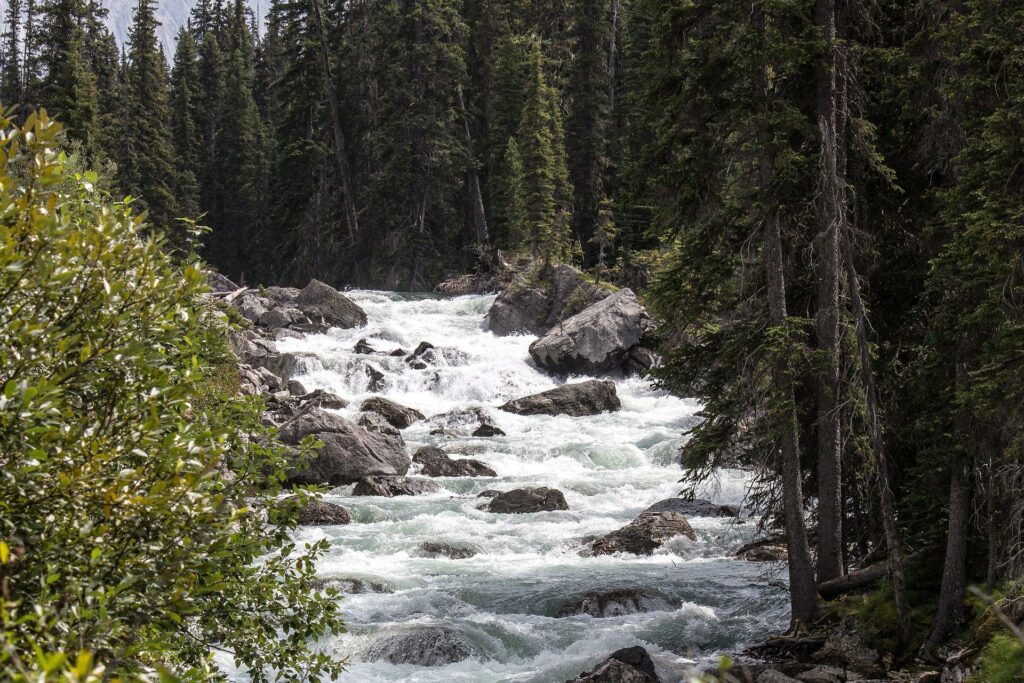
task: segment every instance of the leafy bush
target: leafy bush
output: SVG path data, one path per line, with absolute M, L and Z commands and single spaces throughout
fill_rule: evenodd
M 19 126 L 0 115 L 0 589 L 0 679 L 7 681 L 122 679 L 203 680 L 219 677 L 211 652 L 226 652 L 256 680 L 302 680 L 339 674 L 343 662 L 315 648 L 316 639 L 342 631 L 335 594 L 313 590 L 314 560 L 326 549 L 323 543 L 296 550 L 289 538 L 294 525 L 288 514 L 262 512 L 279 490 L 285 459 L 270 443 L 259 422 L 259 405 L 237 397 L 237 380 L 225 349 L 223 316 L 197 302 L 204 280 L 195 265 L 177 266 L 128 203 L 113 202 L 56 145 L 59 127 L 42 112 Z
M 979 659 L 979 674 L 972 681 L 988 683 L 1014 683 L 1024 680 L 1024 643 L 1007 633 L 999 633 L 992 638 L 983 650 Z

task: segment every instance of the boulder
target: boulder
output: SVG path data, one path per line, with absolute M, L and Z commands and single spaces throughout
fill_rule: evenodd
M 419 555 L 423 557 L 432 558 L 446 557 L 454 560 L 463 559 L 467 559 L 477 554 L 476 550 L 468 546 L 437 542 L 423 542 L 418 548 Z
M 258 323 L 261 327 L 270 328 L 287 328 L 293 325 L 307 322 L 306 316 L 297 308 L 286 306 L 279 306 L 270 309 L 259 317 Z
M 802 683 L 844 683 L 848 680 L 847 673 L 844 669 L 825 665 L 819 665 L 809 670 L 796 675 L 796 679 Z
M 233 304 L 240 314 L 251 323 L 257 324 L 262 316 L 267 313 L 274 304 L 270 299 L 262 296 L 254 290 L 247 290 L 233 300 Z M 230 300 L 230 296 L 225 300 Z
M 883 677 L 885 673 L 885 664 L 879 652 L 865 644 L 861 631 L 852 621 L 846 620 L 830 630 L 825 644 L 813 657 L 820 662 L 855 671 L 865 677 Z
M 351 517 L 347 510 L 342 506 L 320 500 L 313 499 L 307 502 L 307 504 L 299 508 L 297 514 L 297 520 L 298 524 L 306 526 L 333 525 L 351 524 Z M 290 495 L 278 504 L 282 507 L 298 504 L 298 498 Z
M 411 462 L 401 437 L 371 432 L 334 413 L 316 408 L 300 414 L 282 425 L 279 431 L 282 441 L 287 444 L 297 444 L 305 437 L 311 435 L 322 443 L 315 456 L 306 463 L 297 463 L 288 477 L 288 483 L 295 485 L 309 485 L 324 484 L 336 486 L 355 482 L 364 477 L 378 475 L 404 475 L 408 470 Z
M 499 513 L 520 514 L 547 511 L 565 510 L 569 509 L 563 494 L 559 490 L 546 487 L 532 487 L 519 489 L 498 493 L 492 497 L 486 508 L 488 512 Z
M 355 354 L 367 355 L 374 354 L 378 352 L 370 345 L 366 339 L 360 339 L 356 344 L 353 350 Z
M 310 318 L 310 324 L 326 327 L 339 327 L 345 329 L 365 326 L 367 322 L 367 317 L 364 311 L 356 304 L 332 287 L 314 278 L 294 299 L 295 305 Z
M 386 384 L 386 376 L 382 371 L 370 364 L 366 364 L 364 367 L 364 372 L 366 373 L 368 380 L 368 387 L 370 391 L 382 391 Z
M 675 512 L 645 512 L 625 526 L 599 539 L 592 544 L 591 551 L 598 555 L 611 554 L 620 552 L 641 555 L 650 555 L 668 540 L 681 535 L 694 541 L 698 538 L 684 516 Z
M 229 347 L 233 354 L 244 363 L 253 364 L 268 356 L 278 354 L 278 349 L 273 341 L 263 338 L 255 330 L 242 330 L 229 333 L 228 338 Z
M 442 666 L 461 661 L 476 654 L 474 649 L 459 632 L 447 627 L 435 626 L 423 626 L 409 628 L 399 632 L 383 636 L 374 641 L 363 654 L 364 658 L 371 661 L 384 661 L 394 664 L 405 664 L 419 666 Z
M 690 517 L 737 517 L 739 513 L 739 508 L 735 506 L 717 504 L 710 501 L 701 499 L 693 500 L 685 500 L 681 498 L 670 498 L 658 502 L 647 508 L 644 512 L 660 512 L 671 511 Z
M 492 424 L 482 424 L 473 431 L 472 436 L 477 437 L 486 437 L 505 436 L 506 434 L 503 430 Z
M 296 352 L 294 353 L 280 353 L 268 355 L 258 360 L 255 364 L 269 370 L 286 382 L 297 376 L 319 371 L 325 369 L 319 357 L 314 354 L 306 352 Z
M 623 373 L 628 376 L 645 376 L 657 363 L 657 357 L 651 349 L 641 345 L 636 345 L 631 348 L 622 364 Z
M 353 491 L 353 496 L 378 496 L 382 497 L 409 496 L 419 495 L 437 492 L 440 488 L 432 482 L 398 476 L 371 476 L 360 479 L 356 484 Z
M 403 406 L 391 400 L 378 396 L 374 396 L 364 400 L 360 407 L 361 411 L 377 413 L 385 418 L 390 424 L 399 429 L 404 429 L 420 419 L 424 419 L 424 415 L 417 410 Z
M 760 545 L 747 548 L 741 548 L 735 555 L 740 559 L 753 562 L 782 562 L 787 560 L 788 556 L 787 548 L 783 545 Z
M 478 436 L 505 434 L 493 422 L 493 418 L 487 410 L 477 407 L 461 409 L 435 415 L 428 419 L 433 430 L 445 435 Z
M 606 380 L 589 380 L 584 382 L 564 385 L 539 393 L 510 401 L 501 406 L 501 410 L 522 415 L 568 415 L 576 417 L 594 415 L 604 412 L 618 410 L 621 405 L 613 382 Z
M 308 387 L 298 380 L 290 380 L 287 384 L 287 389 L 292 396 L 300 397 L 310 393 Z
M 662 596 L 641 589 L 629 588 L 623 588 L 605 591 L 591 592 L 564 605 L 557 610 L 556 617 L 565 617 L 585 614 L 596 618 L 615 617 L 654 611 L 664 611 L 673 609 L 672 604 Z
M 630 351 L 651 330 L 650 320 L 632 290 L 623 289 L 557 325 L 529 346 L 530 355 L 540 368 L 559 375 L 579 374 L 598 375 L 622 368 Z
M 645 649 L 639 646 L 618 650 L 591 670 L 566 683 L 660 683 L 660 679 L 657 673 L 652 659 Z
M 343 593 L 352 594 L 364 594 L 371 593 L 380 594 L 393 593 L 394 589 L 382 583 L 374 581 L 369 581 L 358 578 L 350 577 L 332 577 L 323 580 L 324 587 L 333 587 Z
M 400 431 L 390 423 L 381 415 L 375 412 L 362 412 L 357 415 L 356 420 L 357 424 L 372 432 L 387 434 L 393 436 L 400 436 Z
M 451 458 L 443 451 L 437 447 L 426 446 L 418 450 L 413 456 L 412 461 L 422 465 L 422 475 L 436 477 L 497 477 L 496 472 L 485 464 L 476 459 L 462 459 L 456 460 Z
M 763 671 L 757 676 L 756 683 L 799 683 L 799 681 L 785 674 L 774 669 L 768 669 Z
M 521 279 L 502 290 L 490 308 L 486 321 L 487 329 L 499 336 L 522 334 L 542 335 L 555 325 L 608 296 L 609 292 L 601 287 L 587 282 L 579 271 L 567 265 L 558 265 Z
M 204 273 L 208 286 L 212 292 L 224 294 L 233 292 L 238 290 L 239 286 L 225 276 L 213 270 L 205 270 Z

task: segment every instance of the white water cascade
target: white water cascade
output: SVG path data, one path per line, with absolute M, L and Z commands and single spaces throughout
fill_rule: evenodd
M 655 390 L 643 379 L 616 379 L 622 410 L 592 417 L 517 416 L 496 409 L 507 400 L 549 389 L 559 382 L 534 368 L 527 353 L 532 336 L 497 337 L 483 329 L 492 296 L 434 297 L 363 291 L 348 293 L 368 314 L 368 327 L 279 341 L 281 351 L 313 352 L 321 358 L 326 369 L 300 378 L 308 387 L 328 389 L 352 402 L 342 413 L 352 417 L 363 399 L 377 393 L 429 415 L 476 406 L 488 410 L 506 436 L 484 438 L 431 435 L 431 423 L 422 420 L 402 432 L 410 452 L 424 445 L 436 445 L 455 457 L 472 455 L 498 472 L 498 478 L 438 478 L 442 492 L 423 496 L 386 498 L 351 496 L 352 486 L 335 489 L 324 497 L 352 512 L 352 525 L 303 528 L 297 541 L 328 538 L 333 548 L 317 567 L 323 579 L 358 579 L 383 591 L 346 595 L 341 608 L 350 632 L 323 646 L 351 660 L 344 682 L 561 681 L 574 677 L 622 647 L 642 644 L 651 654 L 664 681 L 680 681 L 690 666 L 714 664 L 718 653 L 731 652 L 786 625 L 788 606 L 785 587 L 767 565 L 734 559 L 735 548 L 752 534 L 754 524 L 719 518 L 690 518 L 699 541 L 678 537 L 651 556 L 580 557 L 584 541 L 621 527 L 651 504 L 679 493 L 678 450 L 699 406 Z M 447 626 L 471 645 L 473 656 L 445 666 L 427 667 L 369 661 L 366 652 L 376 640 L 415 625 Z M 665 597 L 663 609 L 617 617 L 555 616 L 559 607 L 587 592 L 639 587 Z M 550 486 L 564 491 L 570 510 L 513 516 L 480 511 L 484 489 L 508 490 L 525 486 Z M 412 369 L 399 357 L 356 355 L 352 349 L 362 337 L 378 350 L 413 349 L 421 341 L 457 350 L 424 371 Z M 741 504 L 747 482 L 744 472 L 725 470 L 705 494 L 717 503 Z M 418 557 L 417 546 L 428 541 L 472 546 L 478 554 L 467 559 Z M 371 393 L 366 363 L 384 373 L 384 389 Z

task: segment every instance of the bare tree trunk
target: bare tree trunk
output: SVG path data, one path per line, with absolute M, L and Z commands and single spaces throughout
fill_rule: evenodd
M 614 114 L 616 106 L 616 71 L 618 63 L 618 47 L 617 42 L 619 22 L 619 5 L 618 0 L 611 0 L 611 30 L 609 48 L 608 68 L 609 80 L 609 108 L 610 118 L 614 121 Z
M 780 404 L 779 447 L 782 457 L 781 468 L 791 610 L 791 629 L 794 633 L 809 626 L 817 615 L 817 589 L 805 520 L 799 440 L 799 426 L 792 378 L 785 358 L 780 355 L 774 362 L 772 373 L 774 389 L 774 403 Z M 781 233 L 777 211 L 770 210 L 766 217 L 764 251 L 770 325 L 777 328 L 784 327 L 787 318 L 786 289 Z M 762 188 L 767 188 L 773 174 L 767 133 L 761 131 L 759 136 L 763 145 L 761 149 L 760 178 Z M 763 68 L 755 76 L 758 91 L 755 95 L 765 102 L 768 97 L 768 77 Z M 763 8 L 756 4 L 752 16 L 755 31 L 763 38 L 765 21 Z
M 357 212 L 352 185 L 350 169 L 347 158 L 346 146 L 340 116 L 340 110 L 331 72 L 327 41 L 321 9 L 320 0 L 312 0 L 319 41 L 320 55 L 324 77 L 324 82 L 330 110 L 335 152 L 341 183 L 350 243 L 355 244 L 359 232 Z
M 967 468 L 970 461 L 958 452 L 951 461 L 947 543 L 937 611 L 930 630 L 921 649 L 922 655 L 929 659 L 933 649 L 944 641 L 955 631 L 961 620 L 965 593 L 967 540 L 971 498 Z M 956 433 L 962 443 L 967 439 L 970 418 L 965 408 L 960 408 L 955 421 Z M 956 361 L 956 385 L 958 394 L 965 389 L 967 370 L 958 354 Z
M 900 633 L 903 642 L 909 642 L 912 627 L 910 609 L 906 594 L 906 583 L 903 565 L 903 556 L 896 523 L 895 501 L 890 482 L 878 403 L 877 388 L 867 333 L 868 320 L 860 289 L 860 284 L 853 257 L 852 249 L 848 232 L 842 235 L 843 253 L 855 322 L 855 331 L 858 348 L 862 380 L 864 385 L 871 451 L 878 479 L 879 501 L 888 556 L 888 570 L 892 580 Z
M 488 246 L 490 241 L 486 217 L 477 168 L 469 121 L 469 116 L 464 101 L 461 84 L 456 90 L 458 107 L 463 120 L 463 130 L 464 142 L 469 162 L 467 166 L 468 182 L 478 245 Z
M 815 246 L 817 290 L 816 333 L 823 366 L 817 375 L 818 484 L 818 512 L 819 522 L 817 572 L 819 584 L 843 575 L 842 464 L 841 423 L 839 407 L 841 361 L 841 341 L 839 307 L 840 291 L 840 253 L 839 236 L 845 220 L 844 188 L 839 171 L 840 142 L 837 131 L 836 38 L 836 16 L 835 0 L 816 0 L 816 20 L 826 42 L 826 50 L 817 67 L 818 124 L 820 136 L 818 219 L 819 228 Z

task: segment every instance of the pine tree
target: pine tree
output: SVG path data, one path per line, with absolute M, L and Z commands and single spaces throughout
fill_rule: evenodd
M 6 30 L 2 36 L 2 55 L 3 69 L 0 81 L 0 101 L 5 107 L 22 104 L 24 96 L 21 45 L 21 31 L 22 9 L 21 0 L 9 0 L 4 19 Z
M 521 156 L 515 137 L 509 137 L 501 161 L 502 173 L 493 190 L 495 223 L 502 226 L 502 240 L 499 244 L 506 248 L 519 246 L 526 243 L 525 223 L 524 170 Z
M 201 101 L 199 66 L 195 43 L 190 25 L 179 30 L 170 86 L 170 125 L 177 165 L 175 193 L 182 216 L 196 218 L 200 215 L 200 201 L 198 179 L 201 169 L 202 141 L 199 128 Z
M 569 256 L 570 240 L 568 198 L 564 145 L 559 117 L 557 93 L 548 85 L 540 39 L 535 36 L 531 41 L 527 61 L 527 82 L 520 124 L 517 136 L 523 167 L 523 198 L 525 209 L 522 229 L 526 240 L 518 246 L 547 262 L 564 261 Z
M 157 21 L 154 14 L 155 0 L 138 0 L 129 37 L 128 62 L 125 85 L 126 119 L 125 123 L 126 154 L 118 160 L 121 183 L 124 190 L 139 198 L 140 205 L 148 211 L 153 224 L 173 238 L 181 238 L 175 223 L 178 211 L 174 190 L 176 164 L 169 128 L 170 118 L 167 89 L 168 85 L 167 67 L 156 36 Z

